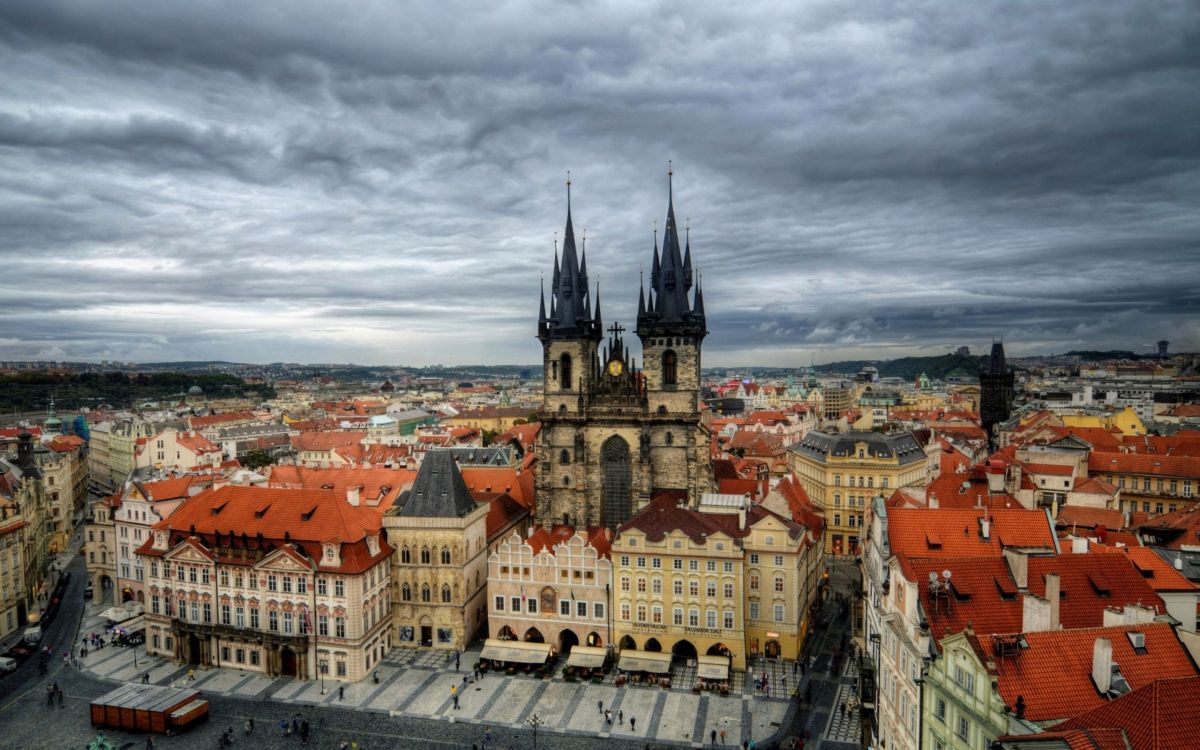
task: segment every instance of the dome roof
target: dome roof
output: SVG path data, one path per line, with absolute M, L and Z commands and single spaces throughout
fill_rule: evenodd
M 197 385 L 192 385 L 188 390 L 188 395 L 203 395 L 203 389 Z
M 368 421 L 369 426 L 379 427 L 380 426 L 388 426 L 396 424 L 396 420 L 390 416 L 386 415 L 376 415 L 370 417 Z

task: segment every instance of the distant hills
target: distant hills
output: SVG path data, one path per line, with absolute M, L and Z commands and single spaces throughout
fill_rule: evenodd
M 950 377 L 977 378 L 980 372 L 987 366 L 988 356 L 961 355 L 952 353 L 944 355 L 927 357 L 906 357 L 892 360 L 878 361 L 857 360 L 836 362 L 821 366 L 816 369 L 840 373 L 855 374 L 867 365 L 877 367 L 880 377 L 897 377 L 907 380 L 915 380 L 923 372 L 931 379 L 939 379 L 944 380 Z

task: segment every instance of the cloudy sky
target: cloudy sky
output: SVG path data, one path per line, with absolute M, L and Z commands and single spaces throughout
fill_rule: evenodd
M 500 3 L 121 2 L 8 0 L 0 15 L 0 359 L 33 358 L 404 363 L 533 363 L 541 360 L 535 333 L 539 278 L 552 268 L 554 234 L 564 229 L 566 172 L 572 171 L 575 227 L 587 229 L 589 271 L 601 283 L 605 321 L 633 319 L 640 267 L 649 267 L 654 227 L 666 218 L 666 161 L 674 160 L 676 212 L 689 219 L 711 327 L 704 363 L 801 365 L 838 359 L 937 354 L 966 343 L 979 351 L 1000 335 L 1013 355 L 1120 346 L 1138 351 L 1165 337 L 1175 350 L 1200 350 L 1200 11 L 1194 2 L 1060 2 Z

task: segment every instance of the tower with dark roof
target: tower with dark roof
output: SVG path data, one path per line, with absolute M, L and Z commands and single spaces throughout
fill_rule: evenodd
M 649 289 L 640 284 L 636 333 L 643 346 L 643 366 L 640 370 L 624 339 L 625 328 L 616 322 L 606 330 L 610 337 L 605 344 L 598 284 L 593 307 L 584 255 L 577 260 L 568 191 L 568 215 L 561 256 L 556 249 L 549 307 L 543 290 L 537 328 L 544 352 L 544 390 L 537 450 L 541 467 L 537 477 L 538 521 L 547 528 L 556 523 L 618 527 L 659 493 L 696 499 L 706 487 L 708 449 L 699 427 L 700 344 L 706 332 L 703 297 L 693 277 L 690 243 L 678 237 L 672 197 L 668 198 L 667 226 L 660 255 L 656 240 Z
M 994 426 L 1008 420 L 1011 413 L 1014 395 L 1014 374 L 1007 366 L 1002 341 L 993 342 L 988 368 L 980 374 L 980 413 L 981 425 L 988 433 L 990 441 L 995 442 Z

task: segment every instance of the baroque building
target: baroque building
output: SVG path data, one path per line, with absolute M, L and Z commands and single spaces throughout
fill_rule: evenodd
M 592 300 L 587 270 L 586 243 L 578 254 L 573 229 L 568 182 L 567 218 L 561 257 L 556 247 L 549 311 L 542 293 L 537 335 L 543 346 L 544 384 L 538 443 L 538 522 L 547 529 L 556 524 L 618 528 L 657 495 L 666 493 L 695 502 L 708 487 L 708 439 L 700 425 L 699 402 L 702 341 L 707 333 L 702 290 L 694 274 L 689 240 L 680 243 L 671 195 L 661 251 L 655 238 L 648 292 L 640 286 L 636 333 L 642 344 L 643 366 L 639 369 L 623 338 L 626 329 L 614 323 L 605 344 L 598 286 Z

